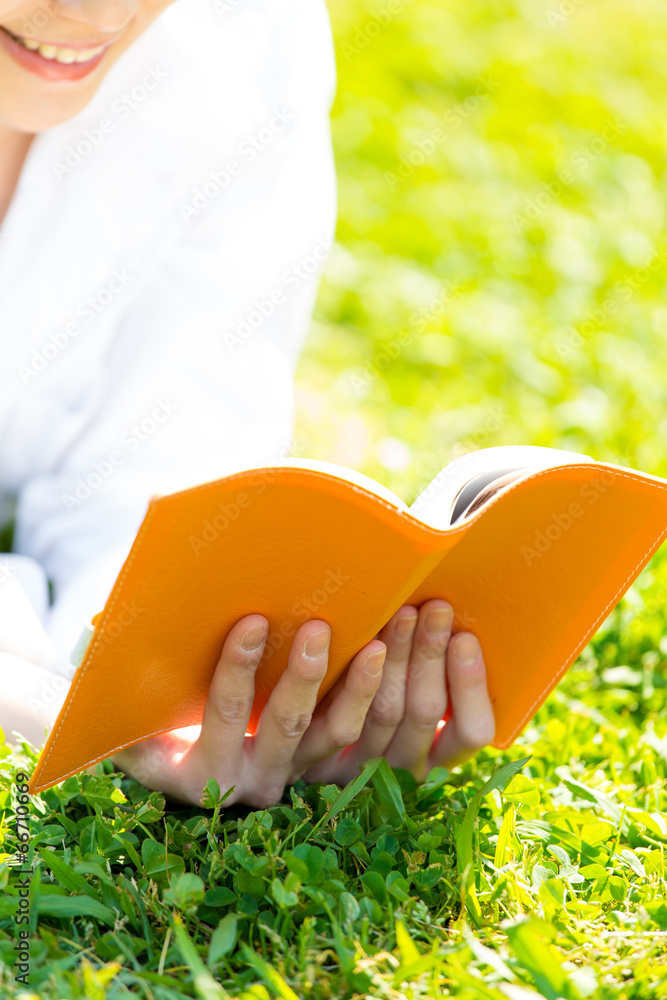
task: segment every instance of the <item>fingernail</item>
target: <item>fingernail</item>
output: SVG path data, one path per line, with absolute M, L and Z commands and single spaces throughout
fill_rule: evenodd
M 306 655 L 312 658 L 316 658 L 323 655 L 326 651 L 328 647 L 330 638 L 330 630 L 326 628 L 318 631 L 310 635 L 306 641 L 305 650 Z
M 386 652 L 386 648 L 370 653 L 367 658 L 364 665 L 364 672 L 370 677 L 377 677 L 382 671 Z
M 453 616 L 453 610 L 449 607 L 447 608 L 435 608 L 428 612 L 425 621 L 425 628 L 428 633 L 435 636 L 443 633 L 450 626 Z
M 456 652 L 457 658 L 461 666 L 466 667 L 470 667 L 476 663 L 479 659 L 480 653 L 480 647 L 478 641 L 475 636 L 469 633 L 465 633 L 456 640 Z
M 395 636 L 400 640 L 404 640 L 410 637 L 414 629 L 415 624 L 417 620 L 417 615 L 401 617 L 396 621 L 395 628 Z
M 248 629 L 244 635 L 241 642 L 242 647 L 247 650 L 252 650 L 258 648 L 262 643 L 266 636 L 266 626 L 263 624 L 255 624 Z

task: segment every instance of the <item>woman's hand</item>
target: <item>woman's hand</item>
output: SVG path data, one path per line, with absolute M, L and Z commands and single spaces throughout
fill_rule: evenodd
M 451 636 L 453 610 L 444 600 L 426 601 L 419 610 L 411 606 L 401 607 L 379 634 L 387 649 L 382 681 L 370 707 L 361 735 L 355 743 L 306 770 L 305 780 L 346 783 L 358 774 L 360 761 L 384 755 L 392 766 L 409 769 L 418 780 L 423 780 L 431 768 L 440 765 L 450 769 L 468 759 L 494 739 L 495 721 L 487 689 L 485 667 L 479 642 L 471 633 L 459 632 Z M 297 754 L 297 763 L 324 751 L 330 729 L 328 699 L 337 697 L 342 678 L 322 702 Z M 452 716 L 444 725 L 440 725 L 448 705 L 451 697 Z
M 160 790 L 175 799 L 199 805 L 208 778 L 215 778 L 223 792 L 235 785 L 235 790 L 225 801 L 226 806 L 238 802 L 261 809 L 279 802 L 285 787 L 323 757 L 331 757 L 360 737 L 369 708 L 379 688 L 386 649 L 384 643 L 374 638 L 352 660 L 335 698 L 329 699 L 324 728 L 318 727 L 317 739 L 311 741 L 311 749 L 302 745 L 302 739 L 311 722 L 319 687 L 327 669 L 330 628 L 324 621 L 313 620 L 302 625 L 294 637 L 286 669 L 262 712 L 255 735 L 246 736 L 254 694 L 254 675 L 263 653 L 268 627 L 266 618 L 253 614 L 239 621 L 228 634 L 210 687 L 200 733 L 195 740 L 175 731 L 144 741 L 113 755 L 114 763 L 149 788 Z
M 495 725 L 487 691 L 484 665 L 477 639 L 464 632 L 451 637 L 452 609 L 445 601 L 431 600 L 419 609 L 404 605 L 379 634 L 356 655 L 347 670 L 316 709 L 317 692 L 328 667 L 329 628 L 322 620 L 304 623 L 293 640 L 287 668 L 272 693 L 253 736 L 245 735 L 254 695 L 254 675 L 263 653 L 268 626 L 265 618 L 255 614 L 238 622 L 227 637 L 209 692 L 201 730 L 196 740 L 176 731 L 144 741 L 115 755 L 113 760 L 135 779 L 176 799 L 199 805 L 207 779 L 214 776 L 223 791 L 236 786 L 225 804 L 241 803 L 263 809 L 279 801 L 285 786 L 304 774 L 306 780 L 345 783 L 357 775 L 361 761 L 384 754 L 392 765 L 408 768 L 420 781 L 434 765 L 452 767 L 466 760 L 493 738 Z M 454 714 L 443 727 L 439 725 L 447 709 L 447 675 Z

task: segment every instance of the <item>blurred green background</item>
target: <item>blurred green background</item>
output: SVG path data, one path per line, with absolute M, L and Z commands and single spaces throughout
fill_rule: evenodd
M 329 0 L 337 50 L 339 83 L 333 123 L 339 182 L 338 245 L 326 269 L 314 325 L 300 369 L 295 453 L 337 462 L 365 471 L 411 502 L 442 466 L 465 450 L 504 444 L 538 444 L 574 450 L 667 477 L 665 378 L 667 243 L 663 237 L 666 170 L 667 9 L 656 0 L 527 0 L 465 3 L 446 0 Z

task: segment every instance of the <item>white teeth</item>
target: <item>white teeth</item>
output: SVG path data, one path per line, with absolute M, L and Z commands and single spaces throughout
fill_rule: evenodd
M 89 61 L 101 53 L 106 47 L 105 45 L 83 50 L 78 50 L 62 47 L 58 47 L 52 44 L 41 44 L 31 39 L 21 37 L 17 36 L 20 42 L 28 49 L 32 51 L 38 51 L 40 55 L 44 58 L 64 64 L 81 63 Z
M 66 64 L 70 64 L 75 61 L 77 54 L 76 50 L 64 48 L 56 51 L 56 61 Z
M 97 55 L 103 50 L 104 46 L 95 49 L 79 50 L 77 57 L 75 61 L 78 62 L 84 62 L 88 61 Z

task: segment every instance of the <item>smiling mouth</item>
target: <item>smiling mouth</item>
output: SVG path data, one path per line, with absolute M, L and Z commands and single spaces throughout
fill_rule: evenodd
M 15 34 L 4 27 L 0 26 L 1 30 L 27 50 L 41 56 L 43 59 L 63 65 L 70 65 L 90 62 L 100 56 L 110 44 L 109 42 L 99 46 L 83 49 L 76 49 L 47 43 L 43 43 Z

